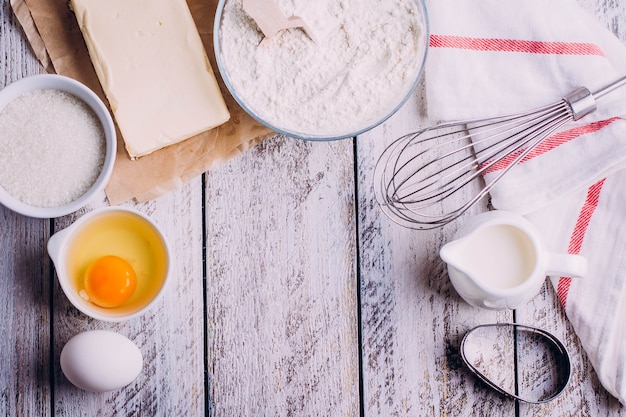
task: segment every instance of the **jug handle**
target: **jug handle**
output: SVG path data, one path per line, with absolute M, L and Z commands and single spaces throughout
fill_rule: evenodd
M 588 266 L 587 259 L 581 255 L 573 254 L 558 254 L 550 253 L 548 256 L 548 261 L 546 271 L 546 276 L 565 276 L 575 278 L 582 278 L 587 274 Z

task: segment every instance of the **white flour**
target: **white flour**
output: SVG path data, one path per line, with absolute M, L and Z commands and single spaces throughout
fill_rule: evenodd
M 425 44 L 422 15 L 414 0 L 277 0 L 285 16 L 299 16 L 304 20 L 315 38 L 315 43 L 300 29 L 287 30 L 261 43 L 263 37 L 256 25 L 241 8 L 241 0 L 229 0 L 225 5 L 220 34 L 223 65 L 231 85 L 249 109 L 277 128 L 303 136 L 343 136 L 373 125 L 393 110 L 410 91 L 419 72 Z

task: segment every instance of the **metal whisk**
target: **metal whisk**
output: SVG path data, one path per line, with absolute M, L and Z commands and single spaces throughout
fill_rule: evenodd
M 430 229 L 442 226 L 454 220 L 487 195 L 494 186 L 514 167 L 535 149 L 539 144 L 565 124 L 573 120 L 578 120 L 596 110 L 596 99 L 626 84 L 626 76 L 593 93 L 584 87 L 575 90 L 555 103 L 522 113 L 489 118 L 450 122 L 430 127 L 401 137 L 393 142 L 382 154 L 376 166 L 374 187 L 376 198 L 383 212 L 398 224 L 415 229 Z M 449 208 L 450 198 L 465 187 L 475 187 L 475 194 Z M 486 173 L 498 169 L 498 174 L 485 183 L 482 179 Z

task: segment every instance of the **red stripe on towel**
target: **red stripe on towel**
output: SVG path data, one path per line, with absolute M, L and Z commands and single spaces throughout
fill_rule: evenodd
M 579 254 L 584 238 L 586 232 L 591 219 L 598 205 L 600 195 L 605 179 L 604 179 L 591 186 L 588 190 L 586 199 L 581 210 L 571 237 L 568 249 L 568 253 L 573 254 Z M 557 288 L 557 297 L 565 310 L 567 298 L 571 283 L 572 278 L 568 277 L 560 277 Z
M 479 38 L 433 34 L 430 37 L 430 46 L 437 48 L 449 48 L 484 51 L 518 52 L 538 54 L 571 55 L 589 55 L 604 56 L 604 54 L 598 46 L 590 43 L 566 42 L 551 42 L 507 39 L 489 38 Z
M 547 138 L 523 158 L 519 163 L 520 164 L 528 161 L 572 140 L 584 135 L 596 132 L 620 119 L 616 117 L 609 119 L 600 121 L 577 127 L 557 133 Z M 507 168 L 524 151 L 523 149 L 516 152 L 511 153 L 484 171 L 484 175 Z

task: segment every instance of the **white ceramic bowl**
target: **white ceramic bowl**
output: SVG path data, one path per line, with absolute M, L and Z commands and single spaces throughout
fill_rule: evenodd
M 156 304 L 163 296 L 173 270 L 171 250 L 166 236 L 160 227 L 146 215 L 134 209 L 121 207 L 107 207 L 89 212 L 81 217 L 68 227 L 51 236 L 47 245 L 48 253 L 54 264 L 60 286 L 71 303 L 79 310 L 85 314 L 96 319 L 109 322 L 119 322 L 140 316 Z M 116 255 L 122 257 L 133 257 L 133 253 L 147 253 L 143 270 L 134 270 L 137 274 L 137 287 L 133 296 L 125 303 L 116 307 L 104 308 L 92 303 L 81 297 L 82 281 L 79 271 L 86 269 L 90 261 L 104 255 Z M 135 252 L 123 252 L 128 244 L 139 245 Z M 103 223 L 106 231 L 102 233 Z M 136 259 L 127 261 L 132 264 Z
M 399 110 L 413 93 L 421 78 L 425 66 L 430 36 L 427 12 L 423 0 L 412 0 L 415 4 L 415 18 L 418 22 L 419 37 L 416 41 L 417 49 L 415 64 L 407 67 L 412 72 L 401 85 L 391 98 L 384 102 L 370 101 L 362 106 L 372 110 L 372 115 L 362 119 L 353 112 L 342 113 L 341 120 L 333 120 L 332 127 L 315 130 L 305 127 L 301 116 L 286 124 L 278 120 L 277 114 L 289 113 L 294 108 L 284 91 L 274 91 L 276 87 L 280 88 L 283 83 L 277 83 L 272 87 L 268 87 L 266 83 L 252 83 L 235 73 L 243 68 L 254 68 L 247 59 L 245 63 L 233 63 L 234 59 L 227 58 L 231 51 L 239 50 L 244 45 L 259 42 L 262 37 L 251 19 L 246 23 L 247 15 L 241 9 L 232 14 L 226 11 L 241 0 L 219 0 L 214 25 L 214 48 L 219 71 L 226 86 L 234 98 L 245 111 L 260 123 L 279 133 L 300 139 L 322 141 L 354 137 L 381 124 Z M 227 28 L 238 26 L 231 23 L 234 19 L 242 20 L 245 28 L 245 37 L 238 31 L 236 36 L 231 36 L 232 42 L 225 42 L 223 37 L 227 36 Z M 263 84 L 267 91 L 273 91 L 266 100 L 255 97 L 249 92 L 251 84 Z M 364 90 L 373 87 L 377 93 L 386 90 L 377 85 L 380 79 L 371 82 L 355 83 Z M 276 77 L 276 79 L 289 81 L 293 78 L 302 78 L 299 71 L 302 66 L 298 65 L 299 69 L 288 77 Z M 341 69 L 331 83 L 336 83 L 353 63 L 349 63 Z M 285 111 L 274 111 L 275 114 L 269 115 L 267 108 L 271 106 L 260 103 L 269 103 Z M 294 50 L 298 52 L 299 48 L 283 46 L 279 54 Z M 334 96 L 321 104 L 316 104 L 316 108 L 325 107 L 334 100 Z M 382 59 L 371 67 L 376 68 L 379 63 L 387 68 L 388 60 Z M 304 56 L 312 56 L 320 52 L 313 47 Z M 245 57 L 256 57 L 257 51 L 241 55 Z M 337 43 L 338 37 L 329 37 L 328 43 Z M 334 63 L 323 60 L 322 69 Z M 299 89 L 299 93 L 305 91 L 307 95 L 311 90 L 307 87 Z M 259 65 L 268 65 L 264 56 Z M 321 120 L 320 127 L 326 120 L 322 117 L 313 119 Z M 412 32 L 405 32 L 403 36 L 414 36 Z M 350 78 L 355 72 L 349 72 L 345 79 Z M 259 44 L 258 49 L 264 49 L 267 45 Z M 321 40 L 314 41 L 315 45 L 322 45 Z M 365 40 L 370 34 L 360 34 Z M 318 100 L 319 96 L 315 96 L 311 101 Z M 396 56 L 405 56 L 404 51 Z M 407 13 L 403 9 L 396 13 Z M 390 25 L 396 24 L 392 20 Z M 380 72 L 387 74 L 386 70 Z M 341 127 L 336 125 L 342 123 Z
M 94 92 L 80 82 L 64 76 L 49 74 L 43 74 L 23 78 L 0 90 L 0 111 L 17 98 L 27 93 L 37 90 L 58 90 L 71 94 L 85 102 L 95 113 L 103 127 L 106 141 L 106 152 L 103 166 L 100 173 L 95 182 L 82 196 L 65 205 L 53 207 L 37 207 L 25 203 L 10 194 L 0 186 L 0 204 L 16 212 L 30 217 L 41 218 L 51 218 L 60 217 L 74 212 L 88 204 L 91 199 L 102 191 L 109 181 L 113 169 L 117 147 L 115 127 L 111 116 L 106 106 Z

